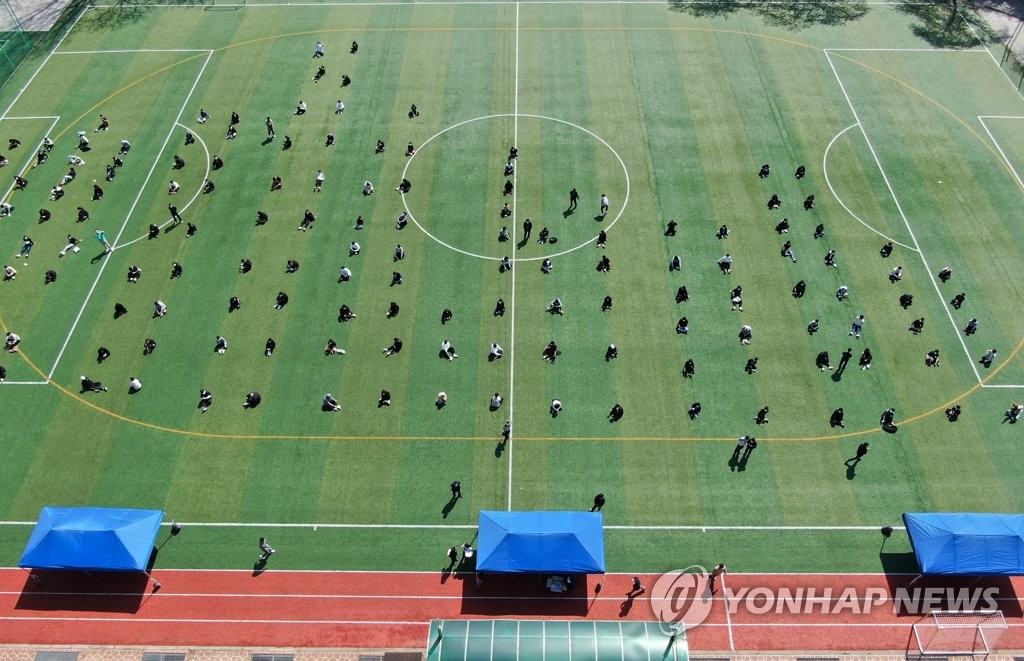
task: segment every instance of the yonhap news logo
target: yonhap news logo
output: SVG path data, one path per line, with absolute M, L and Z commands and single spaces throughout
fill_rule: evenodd
M 650 593 L 650 606 L 664 633 L 671 635 L 699 626 L 709 618 L 716 600 L 722 602 L 721 609 L 731 615 L 742 613 L 753 615 L 776 614 L 830 616 L 868 615 L 875 611 L 888 612 L 897 616 L 924 615 L 933 611 L 956 611 L 961 612 L 998 610 L 1000 598 L 998 587 L 921 587 L 905 586 L 892 589 L 868 586 L 805 587 L 799 586 L 770 586 L 745 585 L 729 588 L 724 580 L 713 586 L 710 572 L 697 564 L 684 569 L 672 570 L 658 578 Z M 744 577 L 738 577 L 734 581 L 740 584 Z
M 650 593 L 650 606 L 662 629 L 668 635 L 673 635 L 682 628 L 687 630 L 696 627 L 705 621 L 711 612 L 713 602 L 712 598 L 709 572 L 703 566 L 693 565 L 683 569 L 673 570 L 662 575 L 654 584 Z

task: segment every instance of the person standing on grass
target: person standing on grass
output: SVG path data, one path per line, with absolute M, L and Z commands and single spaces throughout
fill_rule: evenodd
M 452 496 L 451 499 L 452 501 L 462 498 L 461 486 L 461 482 L 458 480 L 456 480 L 451 483 L 450 488 Z
M 593 512 L 597 511 L 601 511 L 606 501 L 605 495 L 602 493 L 598 493 L 594 498 L 593 505 L 590 511 Z
M 274 123 L 271 117 L 267 115 L 265 122 L 266 127 L 267 131 L 267 135 L 268 139 L 272 139 L 276 137 L 276 135 Z
M 608 214 L 610 203 L 609 199 L 606 194 L 602 193 L 600 200 L 600 214 L 602 217 Z
M 852 347 L 848 347 L 844 352 L 842 352 L 838 366 L 838 371 L 842 372 L 845 370 L 853 356 Z
M 271 555 L 275 553 L 275 549 L 271 547 L 265 537 L 260 537 L 258 544 L 261 554 L 258 559 L 258 562 L 263 563 L 267 561 Z
M 854 458 L 849 459 L 844 463 L 848 466 L 856 466 L 866 455 L 869 450 L 869 442 L 862 442 L 857 447 Z
M 731 461 L 738 461 L 740 457 L 741 453 L 746 447 L 748 443 L 750 437 L 746 436 L 741 436 L 738 440 L 731 457 Z
M 113 250 L 112 246 L 108 241 L 105 235 L 105 232 L 101 229 L 96 229 L 95 232 L 96 239 L 101 243 L 104 249 L 105 253 L 109 253 Z
M 453 546 L 448 549 L 447 554 L 450 563 L 448 567 L 447 566 L 447 571 L 452 570 L 455 566 L 458 560 L 458 552 L 457 547 Z
M 571 212 L 575 210 L 578 205 L 579 195 L 576 189 L 572 188 L 569 193 L 569 205 L 567 211 Z

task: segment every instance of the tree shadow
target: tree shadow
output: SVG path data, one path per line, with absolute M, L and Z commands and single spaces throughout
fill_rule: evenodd
M 77 26 L 80 29 L 95 31 L 121 28 L 140 21 L 144 19 L 154 11 L 154 7 L 144 6 L 123 0 L 117 0 L 112 6 L 99 11 L 95 10 L 89 12 Z M 183 0 L 182 5 L 193 4 L 188 0 Z
M 754 12 L 758 15 L 770 26 L 798 30 L 819 25 L 836 27 L 861 18 L 869 12 L 867 4 L 864 0 L 854 0 L 849 2 L 813 2 L 799 1 L 772 3 L 765 3 L 754 8 Z
M 917 18 L 920 22 L 911 26 L 912 33 L 934 47 L 941 48 L 972 48 L 977 46 L 980 38 L 983 44 L 997 43 L 999 39 L 989 26 L 974 15 L 964 14 L 961 0 L 937 0 L 931 3 L 919 4 L 919 0 L 901 0 L 895 7 L 897 11 Z
M 670 11 L 688 14 L 694 17 L 711 19 L 727 17 L 742 9 L 748 9 L 770 26 L 795 31 L 818 25 L 837 26 L 862 18 L 868 11 L 867 1 L 862 0 L 852 0 L 848 2 L 841 2 L 810 0 L 796 0 L 788 2 L 768 2 L 752 5 L 746 1 L 728 0 L 720 0 L 712 2 L 688 2 L 684 0 L 669 0 Z

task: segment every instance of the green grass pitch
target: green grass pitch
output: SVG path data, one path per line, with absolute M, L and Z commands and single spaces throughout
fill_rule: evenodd
M 94 8 L 84 12 L 52 54 L 38 52 L 4 89 L 0 139 L 21 138 L 3 172 L 28 178 L 26 190 L 7 193 L 15 213 L 0 220 L 0 244 L 18 277 L 0 284 L 0 321 L 23 338 L 22 353 L 3 355 L 0 520 L 30 521 L 44 504 L 163 508 L 178 521 L 266 525 L 192 527 L 161 551 L 160 567 L 245 567 L 259 533 L 273 539 L 280 569 L 434 569 L 448 546 L 471 538 L 479 509 L 579 509 L 604 491 L 610 571 L 652 571 L 727 560 L 735 571 L 872 571 L 908 568 L 906 540 L 890 540 L 896 557 L 879 562 L 877 527 L 922 510 L 1019 511 L 1020 427 L 1000 421 L 1022 393 L 1019 221 L 1024 167 L 1024 101 L 962 20 L 950 28 L 968 36 L 947 49 L 928 24 L 901 4 L 813 3 L 823 14 L 721 5 L 526 3 L 397 5 L 249 6 L 234 12 L 191 7 Z M 63 199 L 51 203 L 48 192 L 66 171 L 81 130 L 92 143 Z M 0 539 L 0 562 L 14 565 L 31 528 L 14 525 Z M 199 231 L 189 238 L 183 225 L 146 239 L 149 224 L 167 224 L 170 200 Z M 748 462 L 729 464 L 735 439 L 747 433 L 761 440 Z M 814 368 L 823 349 L 835 363 L 848 346 L 855 358 L 843 375 Z M 519 149 L 514 194 L 503 196 L 505 155 L 514 143 Z M 123 138 L 133 144 L 112 182 L 103 177 Z M 57 142 L 47 163 L 28 168 L 46 134 Z M 103 381 L 110 392 L 78 394 L 79 374 Z M 895 406 L 898 434 L 877 431 L 879 414 Z M 443 513 L 453 479 L 462 480 L 466 497 Z M 843 464 L 864 440 L 872 450 L 854 470 Z M 69 232 L 82 240 L 80 253 L 57 256 Z M 555 364 L 543 362 L 540 351 L 554 339 L 562 352 Z M 117 247 L 108 257 L 91 235 L 99 227 Z M 29 259 L 14 259 L 24 233 L 36 241 Z M 241 115 L 237 140 L 224 137 L 232 110 Z M 206 414 L 196 409 L 200 387 L 216 396 Z M 446 337 L 460 354 L 452 363 L 437 356 Z M 861 340 L 847 335 L 857 313 L 867 318 Z M 734 259 L 732 275 L 721 274 L 715 262 L 728 251 Z M 743 288 L 744 311 L 730 310 L 729 291 Z M 296 231 L 306 208 L 318 216 L 310 232 Z M 327 391 L 343 405 L 337 414 L 320 410 Z M 987 371 L 976 360 L 991 346 L 999 357 Z M 864 346 L 875 355 L 870 371 L 855 364 Z M 743 324 L 753 327 L 753 343 L 741 346 L 736 335 Z M 261 407 L 242 409 L 249 390 L 263 393 Z M 381 355 L 394 336 L 405 341 L 400 355 Z M 576 213 L 564 214 L 573 187 L 582 195 Z M 506 419 L 514 424 L 511 444 L 497 444 Z M 951 424 L 942 411 L 956 401 L 964 414 Z M 394 221 L 407 207 L 415 220 L 399 232 Z M 836 407 L 846 410 L 844 429 L 828 425 Z M 565 303 L 564 317 L 544 311 L 555 296 Z M 938 348 L 942 366 L 925 367 L 925 353 Z M 779 255 L 784 240 L 793 242 L 797 263 Z M 486 360 L 492 341 L 506 349 L 502 360 Z M 327 173 L 323 192 L 312 192 L 317 168 Z M 615 402 L 626 412 L 615 424 L 605 416 Z M 143 268 L 138 284 L 125 282 L 131 264 Z M 768 426 L 753 423 L 762 406 L 771 407 Z M 275 120 L 277 138 L 266 143 L 266 116 Z M 348 353 L 324 356 L 328 337 Z M 157 298 L 170 308 L 164 318 L 151 317 Z M 906 329 L 919 316 L 927 321 L 919 337 Z M 391 407 L 376 406 L 382 388 L 394 395 Z M 393 190 L 405 175 L 413 185 L 405 197 Z M 102 201 L 91 201 L 93 179 L 106 189 Z M 971 317 L 980 321 L 976 335 L 959 332 Z M 837 250 L 838 269 L 822 263 L 828 249 Z M 230 342 L 224 356 L 213 351 L 218 334 Z M 129 376 L 142 380 L 142 392 L 127 394 Z M 284 310 L 273 309 L 279 290 L 291 297 Z M 694 379 L 681 378 L 685 360 L 695 361 Z M 904 279 L 891 285 L 886 275 L 899 264 Z M 888 239 L 896 245 L 889 260 L 877 254 Z M 789 293 L 800 279 L 808 284 L 803 299 Z M 566 406 L 558 418 L 548 413 L 554 397 Z M 94 132 L 101 113 L 110 119 L 110 131 Z M 342 264 L 355 272 L 350 282 L 337 282 Z M 936 274 L 948 264 L 955 275 L 943 285 Z M 505 398 L 499 411 L 487 409 L 495 391 Z M 612 260 L 610 273 L 595 270 L 602 254 Z M 602 192 L 611 200 L 608 216 L 598 215 Z M 78 205 L 90 210 L 89 222 L 75 223 Z M 318 39 L 327 46 L 324 59 L 311 58 Z M 689 319 L 689 335 L 674 332 L 681 316 Z M 519 246 L 527 216 L 534 238 Z M 685 414 L 694 401 L 704 409 L 695 421 Z M 397 318 L 384 318 L 391 300 L 401 305 Z M 783 236 L 773 228 L 785 216 L 792 228 Z M 342 303 L 358 318 L 338 323 Z M 782 198 L 781 210 L 765 207 L 773 192 Z M 558 243 L 535 242 L 544 226 Z M 960 291 L 967 299 L 959 311 L 948 303 Z M 217 190 L 197 194 L 207 175 Z M 226 165 L 207 173 L 213 154 Z M 97 365 L 99 345 L 113 354 Z M 593 245 L 604 228 L 608 248 Z M 603 360 L 610 342 L 620 357 Z M 742 368 L 757 356 L 756 375 Z

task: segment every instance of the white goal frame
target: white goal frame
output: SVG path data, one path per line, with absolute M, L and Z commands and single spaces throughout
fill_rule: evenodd
M 948 611 L 939 610 L 932 611 L 919 622 L 913 625 L 914 634 L 918 647 L 919 653 L 923 656 L 935 655 L 939 656 L 988 655 L 994 650 L 999 640 L 1008 628 L 1002 610 L 962 611 Z

